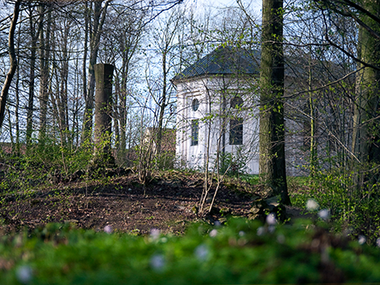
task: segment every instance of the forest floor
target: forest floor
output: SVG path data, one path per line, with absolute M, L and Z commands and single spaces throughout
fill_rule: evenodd
M 111 226 L 113 231 L 137 234 L 147 234 L 153 229 L 159 229 L 164 233 L 181 234 L 185 231 L 188 224 L 199 220 L 197 213 L 199 201 L 202 194 L 203 184 L 202 174 L 176 171 L 168 171 L 155 174 L 150 182 L 145 186 L 139 183 L 137 174 L 133 174 L 99 180 L 68 182 L 61 182 L 53 185 L 36 188 L 25 193 L 0 195 L 0 231 L 7 233 L 25 229 L 32 230 L 51 222 L 64 223 L 71 223 L 80 228 L 102 231 L 107 226 Z M 251 216 L 252 201 L 260 195 L 260 186 L 251 185 L 240 180 L 229 178 L 220 188 L 217 194 L 212 214 L 207 217 L 207 222 L 224 221 L 228 215 L 246 217 Z M 302 211 L 293 207 L 287 207 L 287 214 L 294 217 L 302 216 Z

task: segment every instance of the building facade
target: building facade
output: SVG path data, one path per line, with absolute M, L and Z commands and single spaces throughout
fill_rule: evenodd
M 229 170 L 255 174 L 259 172 L 258 134 L 259 124 L 258 114 L 257 81 L 259 72 L 258 65 L 253 62 L 252 55 L 241 49 L 236 49 L 229 47 L 223 47 L 216 50 L 186 69 L 172 80 L 177 89 L 177 116 L 176 149 L 177 166 L 201 170 L 208 168 L 224 172 Z
M 220 47 L 184 70 L 171 81 L 177 88 L 176 165 L 176 166 L 200 170 L 208 169 L 224 171 L 229 170 L 251 174 L 259 174 L 259 77 L 260 56 L 258 52 L 229 47 Z M 322 167 L 327 169 L 337 153 L 334 144 L 342 144 L 343 140 L 334 135 L 335 124 L 349 113 L 335 112 L 333 107 L 341 91 L 337 89 L 332 91 L 328 88 L 320 88 L 340 76 L 343 69 L 334 63 L 311 60 L 306 56 L 288 56 L 285 61 L 285 137 L 286 173 L 291 176 L 308 175 L 312 138 Z M 347 86 L 353 85 L 348 77 Z M 344 128 L 349 128 L 350 124 L 344 123 Z M 310 89 L 320 90 L 317 92 L 309 92 Z M 334 70 L 334 73 L 329 73 L 325 70 Z M 314 129 L 310 131 L 313 123 Z M 351 138 L 347 138 L 348 144 Z

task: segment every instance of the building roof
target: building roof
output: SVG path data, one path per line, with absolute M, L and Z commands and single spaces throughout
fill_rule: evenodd
M 207 75 L 228 75 L 245 74 L 252 75 L 259 74 L 261 57 L 260 51 L 254 50 L 250 51 L 242 48 L 227 46 L 226 47 L 220 46 L 210 53 L 182 71 L 171 80 L 174 82 L 178 80 L 189 79 Z M 330 62 L 314 59 L 310 62 L 308 58 L 304 56 L 285 55 L 284 60 L 285 76 L 298 79 L 302 78 L 307 79 L 309 72 L 309 64 L 312 67 L 314 80 L 332 80 L 343 77 L 348 72 L 338 63 Z M 331 73 L 326 72 L 327 68 L 334 71 Z
M 212 52 L 185 69 L 179 74 L 173 78 L 173 81 L 178 80 L 206 75 L 229 74 L 259 74 L 259 58 L 260 56 L 258 51 L 252 51 L 250 52 L 244 49 L 228 46 L 224 47 L 220 46 Z

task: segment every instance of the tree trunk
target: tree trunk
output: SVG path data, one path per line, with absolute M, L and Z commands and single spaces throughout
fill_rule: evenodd
M 316 113 L 312 89 L 313 81 L 312 67 L 311 52 L 311 47 L 309 51 L 308 82 L 309 96 L 308 100 L 309 108 L 308 106 L 310 118 L 310 176 L 313 177 L 315 176 L 317 168 L 317 153 L 316 130 L 316 118 L 315 120 Z
M 119 99 L 121 91 L 120 82 L 120 78 L 118 73 L 116 70 L 115 81 L 114 79 L 115 91 L 115 95 L 117 96 L 113 96 L 113 116 L 112 114 L 114 130 L 115 144 L 115 149 L 117 153 L 117 157 L 119 158 L 120 152 L 120 129 L 119 125 L 120 119 L 120 112 Z
M 376 173 L 367 173 L 363 170 L 372 168 L 372 163 L 380 164 L 380 145 L 379 147 L 380 135 L 379 131 L 380 125 L 379 115 L 380 109 L 380 86 L 379 82 L 380 78 L 380 71 L 371 67 L 366 67 L 358 72 L 356 82 L 356 98 L 354 114 L 353 151 L 360 161 L 363 167 L 362 171 L 356 176 L 355 181 L 358 188 L 363 188 L 367 182 L 370 189 L 380 176 L 376 169 Z M 358 43 L 359 57 L 362 61 L 374 66 L 380 67 L 380 40 L 372 35 L 362 24 L 359 28 L 359 38 Z M 363 1 L 363 8 L 379 18 L 380 15 L 380 0 Z M 378 33 L 380 32 L 380 25 L 364 14 L 361 19 L 369 28 Z M 359 68 L 364 67 L 360 63 Z
M 260 83 L 261 92 L 260 97 L 260 158 L 259 165 L 262 178 L 268 186 L 269 195 L 281 195 L 281 202 L 284 204 L 290 204 L 287 188 L 285 164 L 285 157 L 284 140 L 285 136 L 283 99 L 284 89 L 284 74 L 283 37 L 283 0 L 264 0 L 262 12 L 262 49 L 261 60 Z
M 95 147 L 94 164 L 97 169 L 100 165 L 105 166 L 114 166 L 114 159 L 112 154 L 111 143 L 112 134 L 111 130 L 112 120 L 112 78 L 114 66 L 107 64 L 98 64 L 94 66 L 96 82 L 95 107 L 95 126 L 94 135 Z
M 85 32 L 84 46 L 83 57 L 82 74 L 83 74 L 82 78 L 83 92 L 83 96 L 85 100 L 86 105 L 88 100 L 87 95 L 87 61 L 88 43 L 89 23 L 89 12 L 88 3 L 86 0 L 85 5 L 85 29 L 84 34 Z M 86 122 L 86 118 L 88 115 L 85 110 L 83 124 L 87 123 Z M 84 137 L 88 135 L 83 133 L 83 135 L 82 139 L 84 139 Z
M 40 29 L 40 74 L 41 72 L 40 81 L 39 99 L 40 109 L 40 123 L 39 136 L 40 142 L 44 140 L 46 136 L 46 123 L 47 117 L 48 95 L 48 88 L 49 68 L 50 46 L 51 17 L 51 11 L 49 9 L 45 36 L 44 33 L 44 29 Z M 41 4 L 40 8 L 41 10 L 40 14 L 45 12 L 45 4 Z
M 14 45 L 14 39 L 15 29 L 17 21 L 19 15 L 20 7 L 21 0 L 17 0 L 14 7 L 14 10 L 12 19 L 9 32 L 8 43 L 10 62 L 10 68 L 8 72 L 1 92 L 0 99 L 0 127 L 1 129 L 4 119 L 6 103 L 10 86 L 17 67 L 17 62 Z
M 68 26 L 64 34 L 64 38 L 62 40 L 63 44 L 62 45 L 62 61 L 60 71 L 60 95 L 58 98 L 59 117 L 61 129 L 60 130 L 62 144 L 68 144 L 68 129 L 69 131 L 68 124 L 68 86 L 69 64 L 69 56 L 67 48 L 70 29 Z
M 120 109 L 118 113 L 120 116 L 120 130 L 119 135 L 120 135 L 119 139 L 120 143 L 119 147 L 120 151 L 119 156 L 125 159 L 126 147 L 126 124 L 128 112 L 127 107 L 126 101 L 127 99 L 127 86 L 128 72 L 129 68 L 128 67 L 129 61 L 126 54 L 125 56 L 123 53 L 122 77 L 121 82 L 120 98 L 119 99 Z
M 163 131 L 163 125 L 165 109 L 166 109 L 167 105 L 166 100 L 167 102 L 167 73 L 168 73 L 166 65 L 167 55 L 167 49 L 165 49 L 162 54 L 162 67 L 163 77 L 161 99 L 160 97 L 161 102 L 160 107 L 158 124 L 156 148 L 156 155 L 160 155 L 161 154 L 161 150 Z
M 18 63 L 17 66 L 16 72 L 15 93 L 15 100 L 16 98 L 15 107 L 15 117 L 16 123 L 15 121 L 16 135 L 16 155 L 20 157 L 20 123 L 19 116 L 20 96 L 19 84 L 20 80 L 20 68 Z M 19 25 L 18 31 L 17 50 L 17 58 L 19 58 L 21 37 L 20 38 L 21 30 Z
M 30 145 L 33 131 L 33 119 L 34 103 L 35 81 L 36 58 L 37 50 L 37 43 L 40 32 L 42 29 L 43 17 L 43 13 L 39 15 L 39 18 L 37 26 L 37 32 L 33 23 L 33 10 L 32 6 L 29 6 L 30 15 L 29 16 L 30 33 L 31 39 L 31 51 L 29 75 L 29 87 L 27 117 L 26 138 L 26 142 L 28 146 Z
M 31 142 L 32 130 L 33 126 L 32 125 L 33 105 L 34 93 L 34 81 L 35 75 L 34 77 L 35 63 L 35 46 L 36 42 L 35 31 L 33 25 L 32 13 L 32 9 L 30 8 L 30 12 L 29 19 L 30 23 L 31 43 L 31 53 L 30 62 L 29 83 L 29 90 L 28 99 L 27 116 L 26 137 L 26 142 L 28 146 L 29 146 Z

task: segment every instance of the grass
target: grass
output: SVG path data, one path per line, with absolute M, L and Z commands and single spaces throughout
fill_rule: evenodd
M 250 184 L 253 185 L 255 185 L 259 184 L 260 180 L 259 182 L 259 175 L 253 175 L 246 174 L 239 176 L 241 180 L 245 181 Z

